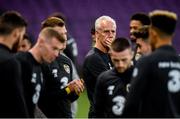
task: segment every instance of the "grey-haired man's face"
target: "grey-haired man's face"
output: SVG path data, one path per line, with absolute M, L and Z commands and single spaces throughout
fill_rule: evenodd
M 97 29 L 96 28 L 96 32 L 95 34 L 96 40 L 97 40 L 99 41 L 95 41 L 101 43 L 104 47 L 108 48 L 110 47 L 112 42 L 115 38 L 116 34 L 116 26 L 113 22 L 107 21 L 105 21 L 101 23 L 101 28 Z

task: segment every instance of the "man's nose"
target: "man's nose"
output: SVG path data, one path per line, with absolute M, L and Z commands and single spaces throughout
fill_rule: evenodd
M 59 56 L 59 51 L 55 51 L 54 54 L 56 58 Z
M 137 53 L 139 53 L 140 55 L 141 51 L 141 50 L 138 46 L 137 49 Z

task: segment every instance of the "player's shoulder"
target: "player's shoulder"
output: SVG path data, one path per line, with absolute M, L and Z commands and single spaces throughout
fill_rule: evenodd
M 1 53 L 0 58 L 0 63 L 2 63 L 7 60 L 12 59 L 13 56 L 9 53 L 4 52 L 2 49 L 2 52 L 0 48 L 0 55 Z
M 136 64 L 135 65 L 135 66 L 148 64 L 149 61 L 150 63 L 150 58 L 153 56 L 148 55 L 147 56 L 143 56 L 137 60 Z
M 112 79 L 112 77 L 116 77 L 116 74 L 115 69 L 110 69 L 108 70 L 103 72 L 98 76 L 100 80 L 101 79 L 105 80 Z
M 34 64 L 38 64 L 39 66 L 39 64 L 34 58 L 30 52 L 19 52 L 15 54 L 15 58 L 19 61 L 22 67 L 27 68 L 29 67 L 32 68 Z
M 22 61 L 26 61 L 31 60 L 29 58 L 31 57 L 29 52 L 18 52 L 14 55 L 18 60 Z
M 55 66 L 56 65 L 60 68 L 58 69 L 62 69 L 66 70 L 66 69 L 71 72 L 72 72 L 72 60 L 69 58 L 64 54 L 60 54 L 58 58 L 53 62 L 55 62 Z
M 58 62 L 71 64 L 71 59 L 64 54 L 60 54 L 57 58 L 56 61 Z
M 95 54 L 94 48 L 91 48 L 93 49 L 89 50 L 85 57 L 85 59 L 89 59 L 90 58 Z
M 1 62 L 1 67 L 3 67 L 3 65 L 7 67 L 5 68 L 11 68 L 15 67 L 15 68 L 20 65 L 19 61 L 14 57 L 10 57 L 7 59 L 3 61 L 5 62 Z
M 103 62 L 101 55 L 98 50 L 99 49 L 93 48 L 88 52 L 88 53 L 85 58 L 85 62 L 88 62 L 93 63 L 91 62 L 95 63 L 99 63 Z
M 171 46 L 167 45 L 163 45 L 165 46 L 162 46 L 158 48 L 153 52 L 152 52 L 150 56 L 152 56 L 150 57 L 154 59 L 152 60 L 158 59 L 162 59 L 170 57 L 168 58 L 177 57 L 178 57 L 178 54 L 177 54 L 175 49 Z
M 98 77 L 97 81 L 97 85 L 101 85 L 103 87 L 108 87 L 109 85 L 113 85 L 118 82 L 122 80 L 119 80 L 120 78 L 117 73 L 114 69 L 110 69 L 110 70 L 105 71 L 101 73 Z

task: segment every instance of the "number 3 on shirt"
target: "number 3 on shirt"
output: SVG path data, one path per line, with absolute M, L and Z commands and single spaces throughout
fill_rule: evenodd
M 35 88 L 35 93 L 32 98 L 33 103 L 36 104 L 37 104 L 37 103 L 39 99 L 41 89 L 41 85 L 39 84 L 37 84 Z
M 179 91 L 180 91 L 180 71 L 176 70 L 171 70 L 168 74 L 168 75 L 170 78 L 169 82 L 168 80 L 168 84 L 167 87 L 168 85 L 168 90 L 173 93 L 175 93 Z
M 60 88 L 62 89 L 67 86 L 68 82 L 68 78 L 64 76 L 65 77 L 62 77 L 60 81 L 62 84 Z
M 116 115 L 121 115 L 124 108 L 125 102 L 125 100 L 124 96 L 117 96 L 115 97 L 114 97 L 112 101 L 115 102 L 115 105 L 112 106 L 112 112 Z

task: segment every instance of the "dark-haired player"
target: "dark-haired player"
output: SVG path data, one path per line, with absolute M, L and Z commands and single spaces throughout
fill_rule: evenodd
M 130 21 L 130 40 L 131 38 L 132 42 L 136 42 L 136 38 L 133 34 L 134 31 L 139 29 L 141 27 L 145 25 L 150 25 L 151 22 L 150 21 L 149 16 L 144 13 L 136 13 L 132 15 Z
M 98 77 L 97 84 L 95 90 L 95 116 L 99 118 L 106 118 L 121 117 L 124 107 L 126 99 L 126 96 L 128 92 L 129 88 L 129 84 L 131 77 L 133 69 L 131 62 L 133 55 L 133 54 L 130 41 L 128 39 L 122 38 L 117 38 L 112 42 L 110 53 L 111 59 L 114 65 L 114 68 L 110 70 L 104 72 Z
M 146 26 L 143 26 L 137 30 L 133 32 L 133 34 L 136 38 L 136 42 L 137 48 L 135 59 L 138 60 L 141 56 L 145 56 L 151 53 L 151 48 L 148 38 L 149 40 L 149 26 L 145 25 Z
M 137 56 L 138 58 L 137 49 L 138 48 L 136 42 L 137 38 L 134 36 L 134 32 L 141 28 L 142 26 L 146 25 L 150 25 L 151 21 L 150 22 L 149 16 L 144 13 L 138 12 L 140 13 L 136 13 L 131 16 L 130 23 L 130 40 L 131 38 L 134 53 L 133 62 L 135 64 L 137 60 L 136 59 Z
M 124 115 L 127 117 L 154 117 L 159 118 L 176 117 L 180 118 L 180 61 L 178 55 L 172 45 L 172 41 L 177 21 L 177 15 L 172 12 L 161 10 L 156 10 L 149 13 L 149 15 L 152 23 L 150 27 L 150 42 L 153 52 L 148 56 L 139 59 L 138 63 L 133 72 L 133 77 L 131 86 L 129 94 L 127 99 L 127 103 L 125 107 Z
M 28 35 L 26 33 L 23 37 L 23 39 L 18 47 L 18 51 L 22 51 L 26 52 L 27 51 L 31 48 L 32 48 L 32 42 Z
M 23 36 L 24 35 L 27 24 L 26 22 L 18 12 L 12 11 L 7 11 L 0 16 L 0 96 L 1 94 L 0 101 L 0 118 L 22 118 L 29 117 L 25 100 L 24 96 L 22 79 L 21 78 L 21 68 L 19 63 L 13 56 L 13 51 L 17 51 L 17 47 L 21 41 Z

